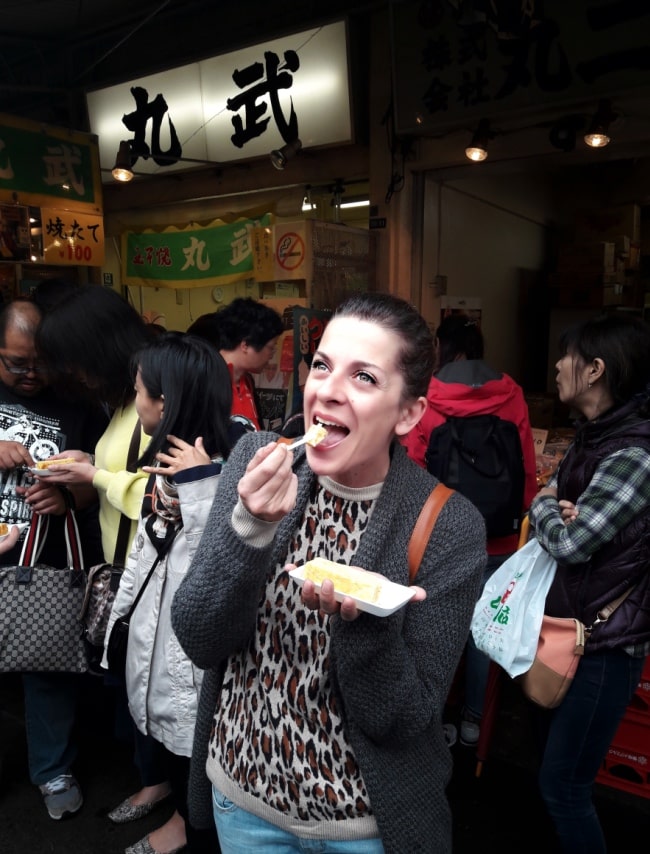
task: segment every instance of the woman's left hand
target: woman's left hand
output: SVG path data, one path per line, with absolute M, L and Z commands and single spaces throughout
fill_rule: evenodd
M 348 621 L 355 620 L 363 612 L 352 598 L 345 596 L 340 603 L 335 599 L 334 586 L 331 580 L 325 579 L 321 586 L 320 591 L 316 591 L 314 582 L 310 580 L 305 580 L 301 592 L 301 599 L 308 608 L 330 615 L 339 613 L 342 619 Z M 423 601 L 426 597 L 426 592 L 423 588 L 413 585 L 410 589 L 416 591 L 410 602 Z M 386 580 L 382 574 L 369 572 L 373 577 Z M 295 565 L 289 564 L 285 566 L 285 570 L 289 571 L 296 568 Z
M 159 466 L 143 466 L 143 471 L 168 476 L 172 476 L 180 471 L 199 466 L 211 464 L 210 455 L 205 451 L 202 437 L 198 437 L 193 446 L 181 439 L 169 434 L 166 439 L 171 443 L 167 453 L 159 452 L 156 457 L 160 464 Z

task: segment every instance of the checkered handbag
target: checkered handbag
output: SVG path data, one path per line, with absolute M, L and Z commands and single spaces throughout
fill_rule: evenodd
M 22 550 L 20 566 L 0 567 L 0 672 L 86 672 L 88 668 L 83 631 L 79 616 L 87 584 L 76 521 L 73 510 L 66 511 L 65 533 L 68 556 L 68 567 L 56 568 L 36 562 L 47 532 L 48 518 L 43 516 L 34 516 Z

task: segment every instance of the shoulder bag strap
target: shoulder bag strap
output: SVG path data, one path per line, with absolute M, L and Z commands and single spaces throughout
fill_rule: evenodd
M 84 570 L 84 563 L 80 537 L 78 527 L 74 510 L 69 507 L 66 509 L 65 526 L 65 537 L 68 561 L 68 566 L 75 570 Z
M 608 620 L 614 612 L 630 594 L 636 585 L 633 585 L 617 598 L 599 610 L 597 614 L 597 617 L 591 625 L 585 628 L 585 632 L 590 635 L 595 626 Z
M 131 524 L 131 519 L 123 513 L 120 518 L 113 561 L 113 566 L 124 566 Z M 141 425 L 138 419 L 133 432 L 130 443 L 127 456 L 126 471 L 135 472 L 138 466 L 136 466 L 141 437 Z
M 129 610 L 123 619 L 130 620 L 135 609 L 142 596 L 144 591 L 156 568 L 162 559 L 169 551 L 175 538 L 182 526 L 182 524 L 175 529 L 173 534 L 167 543 L 163 551 L 158 553 L 152 565 Z
M 413 583 L 421 562 L 424 553 L 440 511 L 448 499 L 454 491 L 443 484 L 439 482 L 425 502 L 413 530 L 409 543 L 408 551 L 409 581 Z
M 33 566 L 36 564 L 46 537 L 49 525 L 49 517 L 40 515 L 33 513 L 27 534 L 24 540 L 20 558 L 20 566 Z

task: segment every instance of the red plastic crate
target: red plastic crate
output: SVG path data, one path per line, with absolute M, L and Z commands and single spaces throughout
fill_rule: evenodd
M 597 782 L 650 799 L 650 720 L 636 714 L 629 710 L 621 722 L 596 779 Z

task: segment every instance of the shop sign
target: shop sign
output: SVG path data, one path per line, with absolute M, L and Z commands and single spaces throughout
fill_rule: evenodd
M 325 328 L 332 314 L 331 310 L 322 310 L 307 308 L 296 307 L 293 312 L 293 326 L 294 338 L 293 351 L 294 355 L 292 401 L 292 411 L 296 412 L 302 410 L 302 403 L 304 386 L 311 367 L 314 353 L 318 348 Z
M 266 282 L 273 281 L 275 277 L 273 241 L 273 227 L 256 227 L 251 230 L 251 235 L 254 255 L 253 266 L 255 278 L 258 282 Z
M 650 84 L 650 66 L 647 61 L 650 4 L 639 2 L 574 3 L 563 0 L 532 0 L 526 3 L 507 3 L 502 0 L 484 4 L 463 4 L 448 2 L 425 4 L 413 0 L 392 4 L 392 21 L 396 132 L 421 135 L 459 128 L 471 130 L 480 118 L 531 114 L 547 106 L 571 110 L 569 105 L 588 104 L 594 112 L 599 99 L 636 91 Z
M 271 215 L 267 214 L 257 220 L 245 219 L 229 224 L 183 229 L 168 229 L 162 232 L 126 233 L 122 234 L 122 277 L 125 285 L 176 288 L 205 287 L 211 285 L 232 283 L 252 277 L 254 259 L 252 233 L 255 228 L 261 226 L 270 226 Z
M 104 265 L 105 249 L 103 215 L 89 215 L 78 212 L 72 212 L 51 208 L 41 208 L 41 219 L 44 260 L 46 264 L 72 266 L 76 265 L 87 266 L 100 266 Z
M 90 135 L 44 125 L 26 120 L 0 114 L 0 200 L 34 206 L 57 205 L 63 209 L 101 212 L 102 202 L 97 141 Z
M 257 239 L 260 248 L 255 254 L 254 276 L 257 282 L 306 280 L 310 276 L 311 260 L 310 245 L 304 220 L 271 226 L 265 235 L 260 235 Z
M 347 54 L 347 29 L 345 20 L 268 41 L 236 51 L 87 93 L 89 124 L 98 137 L 101 167 L 111 170 L 121 140 L 130 140 L 137 155 L 133 168 L 136 173 L 157 174 L 195 167 L 196 163 L 183 162 L 183 158 L 220 163 L 264 156 L 299 137 L 304 148 L 352 141 L 352 131 Z

